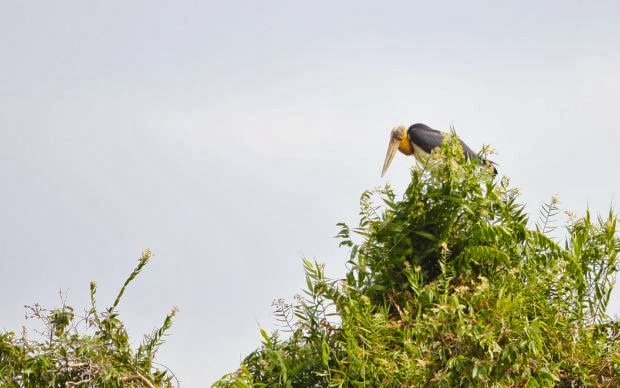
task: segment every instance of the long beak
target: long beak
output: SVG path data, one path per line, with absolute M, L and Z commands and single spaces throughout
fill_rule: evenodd
M 382 178 L 390 165 L 395 155 L 398 148 L 399 142 L 399 140 L 395 138 L 391 138 L 389 143 L 388 148 L 381 175 Z

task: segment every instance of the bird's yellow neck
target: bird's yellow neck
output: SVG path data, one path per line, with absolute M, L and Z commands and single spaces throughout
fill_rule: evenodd
M 405 132 L 405 136 L 403 138 L 400 142 L 398 148 L 400 152 L 406 155 L 412 155 L 414 152 L 413 148 L 408 138 L 408 136 L 407 132 Z

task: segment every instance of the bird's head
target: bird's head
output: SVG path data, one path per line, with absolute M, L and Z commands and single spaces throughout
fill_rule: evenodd
M 393 128 L 390 134 L 390 139 L 387 152 L 382 171 L 381 176 L 383 177 L 394 157 L 397 149 L 405 155 L 409 155 L 413 154 L 413 150 L 408 138 L 407 132 L 407 128 L 401 125 Z

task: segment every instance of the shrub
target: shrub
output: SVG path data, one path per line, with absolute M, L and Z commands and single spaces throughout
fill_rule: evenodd
M 411 182 L 400 200 L 390 187 L 362 194 L 359 226 L 339 225 L 340 245 L 351 249 L 345 279 L 326 279 L 323 265 L 304 259 L 307 287 L 293 303 L 276 302 L 276 315 L 284 327 L 270 335 L 261 329 L 262 345 L 244 359 L 238 370 L 223 377 L 213 386 L 300 387 L 349 386 L 583 386 L 587 385 L 618 386 L 620 382 L 620 347 L 618 322 L 605 315 L 620 251 L 620 240 L 616 234 L 617 218 L 611 211 L 606 217 L 593 217 L 588 210 L 582 218 L 572 217 L 567 225 L 565 240 L 562 244 L 549 236 L 558 207 L 555 199 L 543 206 L 538 224 L 531 224 L 516 191 L 506 178 L 497 180 L 475 160 L 466 161 L 455 136 L 449 136 L 440 150 L 432 155 L 433 171 L 417 167 L 412 169 Z
M 145 336 L 142 343 L 135 351 L 129 343 L 129 337 L 124 324 L 119 317 L 117 308 L 126 288 L 135 278 L 148 262 L 152 253 L 147 250 L 143 254 L 136 267 L 124 283 L 112 305 L 100 313 L 96 306 L 96 283 L 91 281 L 90 288 L 91 305 L 83 316 L 76 315 L 75 309 L 64 302 L 60 307 L 49 310 L 38 305 L 28 306 L 29 316 L 40 321 L 43 327 L 41 334 L 31 339 L 25 329 L 19 337 L 12 332 L 0 333 L 0 387 L 83 387 L 102 386 L 171 387 L 174 376 L 168 369 L 154 361 L 155 355 L 172 323 L 176 308 L 166 316 L 162 326 Z

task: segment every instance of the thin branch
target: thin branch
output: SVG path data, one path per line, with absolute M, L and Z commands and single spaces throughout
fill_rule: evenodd
M 141 257 L 138 262 L 138 264 L 129 276 L 122 287 L 117 296 L 113 304 L 110 309 L 111 312 L 116 308 L 125 291 L 126 287 L 132 282 L 142 269 L 148 262 L 152 255 L 151 251 L 147 249 L 143 253 Z
M 163 367 L 169 372 L 176 382 L 178 388 L 179 386 L 180 388 L 180 382 L 176 375 L 174 373 L 169 367 L 164 364 L 158 362 L 152 361 L 152 365 L 153 364 Z
M 144 376 L 138 373 L 135 375 L 127 376 L 122 378 L 123 383 L 128 383 L 134 381 L 139 381 L 149 388 L 156 388 L 154 384 Z

